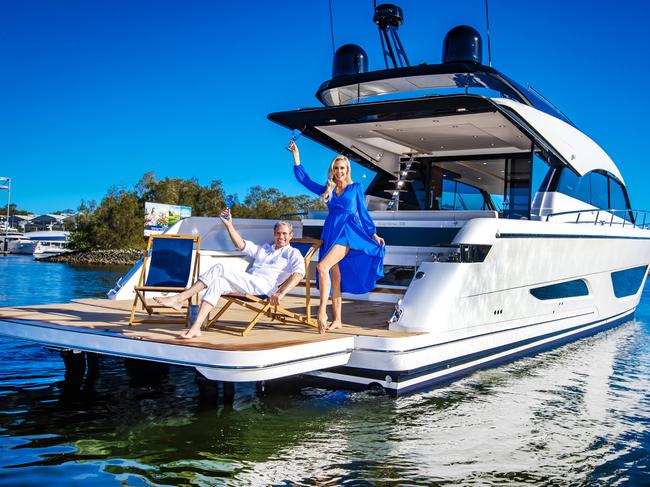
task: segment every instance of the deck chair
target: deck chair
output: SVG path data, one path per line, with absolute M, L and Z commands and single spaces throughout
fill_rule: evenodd
M 249 333 L 262 317 L 267 317 L 273 320 L 287 324 L 299 325 L 318 328 L 318 322 L 311 318 L 310 297 L 311 284 L 309 276 L 309 266 L 311 258 L 322 244 L 321 240 L 305 238 L 291 239 L 291 246 L 297 248 L 303 256 L 305 264 L 305 315 L 296 313 L 279 306 L 273 306 L 269 301 L 269 296 L 263 295 L 237 294 L 230 294 L 221 296 L 227 301 L 213 318 L 209 318 L 205 329 L 213 327 L 218 329 L 241 333 L 242 337 Z M 257 313 L 244 328 L 221 324 L 217 322 L 232 304 L 242 306 Z
M 149 237 L 142 264 L 140 277 L 138 283 L 134 288 L 135 295 L 128 324 L 149 322 L 168 323 L 184 323 L 187 327 L 190 323 L 190 299 L 181 311 L 170 310 L 157 304 L 147 304 L 146 299 L 146 292 L 181 292 L 196 281 L 199 268 L 200 236 L 172 235 L 155 235 Z M 149 316 L 143 318 L 135 318 L 135 312 L 139 301 Z

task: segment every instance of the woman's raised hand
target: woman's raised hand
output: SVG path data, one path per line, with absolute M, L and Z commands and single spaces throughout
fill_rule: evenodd
M 220 218 L 225 222 L 223 223 L 230 223 L 232 222 L 232 218 L 231 211 L 229 208 L 225 208 L 220 214 Z
M 376 233 L 372 235 L 373 240 L 375 240 L 379 245 L 383 247 L 385 244 L 385 243 L 384 239 L 379 236 Z
M 298 147 L 296 143 L 291 138 L 287 147 L 292 153 L 294 161 L 294 165 L 299 165 L 300 163 L 300 157 Z

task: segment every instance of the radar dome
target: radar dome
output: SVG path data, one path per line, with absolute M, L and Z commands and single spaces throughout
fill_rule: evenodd
M 443 54 L 442 59 L 443 63 L 460 62 L 469 62 L 482 64 L 482 40 L 478 31 L 472 27 L 467 25 L 461 25 L 453 28 L 446 34 L 443 44 Z
M 365 50 L 356 44 L 346 44 L 338 48 L 334 56 L 332 72 L 332 78 L 357 75 L 358 74 L 368 72 L 368 59 Z

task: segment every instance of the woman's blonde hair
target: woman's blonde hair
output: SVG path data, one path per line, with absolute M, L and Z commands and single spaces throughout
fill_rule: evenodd
M 345 156 L 341 155 L 337 155 L 332 161 L 329 168 L 327 180 L 325 190 L 320 197 L 322 201 L 326 203 L 330 201 L 331 198 L 336 185 L 334 177 L 334 167 L 337 162 L 342 161 L 345 163 L 347 169 L 345 181 L 347 185 L 348 184 L 352 183 L 351 174 L 351 167 L 349 159 Z

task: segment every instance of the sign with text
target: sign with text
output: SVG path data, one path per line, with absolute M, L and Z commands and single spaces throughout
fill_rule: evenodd
M 178 221 L 183 218 L 191 216 L 191 207 L 179 206 L 149 202 L 145 202 L 145 224 L 144 235 L 148 236 L 162 233 Z

